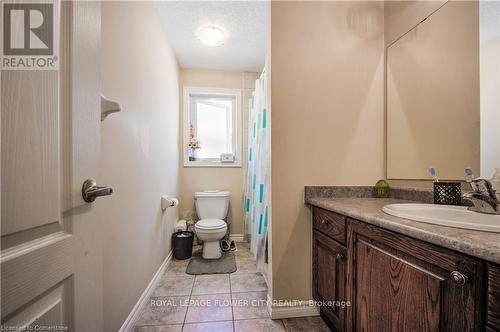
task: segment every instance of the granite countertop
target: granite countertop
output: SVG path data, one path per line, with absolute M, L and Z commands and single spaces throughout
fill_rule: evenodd
M 471 230 L 428 224 L 405 219 L 388 215 L 382 211 L 383 206 L 389 204 L 415 202 L 407 200 L 391 198 L 383 199 L 364 197 L 315 197 L 306 194 L 306 203 L 332 211 L 359 220 L 402 234 L 447 248 L 476 257 L 492 262 L 500 264 L 500 233 Z

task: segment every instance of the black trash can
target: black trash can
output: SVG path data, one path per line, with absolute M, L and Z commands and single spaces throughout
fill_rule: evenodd
M 180 260 L 184 260 L 190 258 L 192 255 L 192 250 L 194 235 L 194 233 L 189 231 L 180 231 L 172 234 L 172 242 L 173 252 L 175 259 Z

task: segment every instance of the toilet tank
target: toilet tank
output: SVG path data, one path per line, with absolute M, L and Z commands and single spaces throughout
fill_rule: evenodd
M 227 191 L 205 191 L 201 192 L 195 192 L 195 203 L 197 214 L 200 219 L 225 219 L 227 215 L 229 204 L 230 193 Z

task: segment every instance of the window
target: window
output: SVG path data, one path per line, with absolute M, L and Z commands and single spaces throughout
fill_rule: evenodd
M 241 89 L 224 89 L 204 88 L 184 87 L 184 166 L 191 167 L 241 167 L 241 108 L 240 103 Z

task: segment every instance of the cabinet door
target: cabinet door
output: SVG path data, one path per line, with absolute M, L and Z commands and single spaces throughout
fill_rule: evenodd
M 349 280 L 353 304 L 349 313 L 352 318 L 352 330 L 361 331 L 480 331 L 482 312 L 482 286 L 483 266 L 482 262 L 430 244 L 352 220 L 349 227 L 349 240 L 352 246 L 349 255 L 350 270 L 352 274 Z
M 315 230 L 313 232 L 313 296 L 316 301 L 320 301 L 327 305 L 321 307 L 321 313 L 329 325 L 337 331 L 344 331 L 345 308 L 340 305 L 345 299 L 345 283 L 346 279 L 345 270 L 345 262 L 346 248 L 330 238 Z
M 488 289 L 487 294 L 487 331 L 500 331 L 500 266 L 495 264 L 488 264 L 488 270 L 487 285 Z

